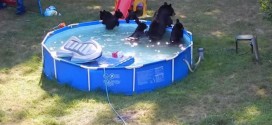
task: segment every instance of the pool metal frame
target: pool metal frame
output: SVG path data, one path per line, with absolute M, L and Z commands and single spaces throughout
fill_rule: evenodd
M 42 53 L 43 71 L 47 78 L 51 79 L 55 79 L 61 84 L 67 84 L 72 87 L 83 91 L 93 91 L 98 89 L 105 90 L 105 84 L 108 88 L 108 92 L 117 93 L 128 95 L 132 95 L 135 93 L 139 93 L 148 92 L 163 87 L 168 86 L 176 81 L 180 81 L 188 75 L 189 70 L 186 64 L 183 60 L 185 59 L 189 61 L 192 66 L 193 54 L 193 48 L 192 33 L 188 31 L 184 30 L 184 34 L 189 38 L 190 44 L 185 49 L 181 51 L 171 58 L 167 58 L 163 60 L 158 61 L 136 66 L 114 67 L 90 67 L 85 65 L 79 64 L 74 63 L 57 57 L 47 48 L 45 44 L 46 40 L 52 36 L 64 31 L 75 28 L 80 27 L 101 24 L 101 20 L 81 23 L 71 24 L 63 28 L 47 33 L 41 44 L 42 49 Z M 126 23 L 125 20 L 120 20 L 120 25 Z M 151 21 L 145 21 L 147 25 L 150 25 Z M 168 32 L 172 30 L 172 28 L 167 28 Z M 135 23 L 133 20 L 131 23 Z

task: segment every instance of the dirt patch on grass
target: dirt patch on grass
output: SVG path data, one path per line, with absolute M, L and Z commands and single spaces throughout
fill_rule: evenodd
M 233 33 L 236 34 L 249 34 L 260 35 L 264 35 L 267 33 L 271 34 L 272 31 L 271 28 L 268 28 L 269 22 L 265 20 L 263 20 L 263 15 L 260 11 L 259 4 L 256 0 L 247 0 L 231 1 L 221 0 L 215 2 L 214 7 L 217 8 L 213 10 L 219 10 L 219 13 L 215 14 L 215 15 L 220 22 L 224 25 L 226 30 L 231 34 Z
M 72 114 L 68 115 L 58 118 L 58 122 L 59 121 L 68 125 L 87 125 L 92 124 L 92 121 L 93 123 L 95 119 L 94 115 L 95 117 L 98 111 L 94 110 L 91 110 L 87 108 L 83 108 L 79 110 L 71 113 Z
M 19 23 L 22 18 L 20 16 L 16 16 L 15 13 L 15 9 L 14 11 L 13 8 L 9 8 L 9 7 L 0 11 L 1 18 L 0 23 L 0 28 L 1 26 L 2 30 L 0 30 L 0 35 L 4 35 L 6 33 L 14 31 L 13 32 L 21 31 L 21 27 L 22 23 Z M 10 13 L 13 12 L 14 12 L 14 13 Z
M 217 18 L 226 24 L 229 25 L 237 21 L 242 20 L 247 21 L 254 22 L 257 20 L 253 20 L 260 17 L 259 7 L 257 1 L 255 0 L 241 0 L 235 1 L 219 0 L 221 1 L 216 1 L 214 5 L 212 5 L 220 11 L 220 13 L 216 15 L 220 17 L 221 18 Z
M 146 112 L 147 113 L 149 112 L 145 110 L 130 110 L 132 111 L 127 111 L 121 114 L 122 118 L 126 121 L 132 123 L 137 123 L 137 120 L 139 123 L 140 118 L 145 116 Z M 120 121 L 120 119 L 118 118 L 114 119 L 117 121 Z
M 261 98 L 265 98 L 270 97 L 268 96 L 272 94 L 271 92 L 271 88 L 266 85 L 258 85 L 254 84 L 252 85 L 251 85 L 250 89 L 254 94 L 255 92 L 255 95 Z

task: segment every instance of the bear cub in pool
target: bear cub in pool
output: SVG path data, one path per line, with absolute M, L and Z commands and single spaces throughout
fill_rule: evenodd
M 182 24 L 182 22 L 181 24 L 178 18 L 176 21 L 176 23 L 173 28 L 171 33 L 170 40 L 170 44 L 180 44 L 183 42 L 181 41 L 183 38 L 183 32 L 184 28 Z
M 119 26 L 119 22 L 118 19 L 123 17 L 123 14 L 122 13 L 118 8 L 117 12 L 116 10 L 114 15 L 113 15 L 108 11 L 102 10 L 104 11 L 100 11 L 100 19 L 102 20 L 102 24 L 106 25 L 106 29 L 108 30 L 112 30 L 115 26 Z
M 126 20 L 126 23 L 129 23 L 130 20 L 139 20 L 139 19 L 136 13 L 132 10 L 128 10 L 128 15 L 125 20 Z
M 145 34 L 144 30 L 148 27 L 147 26 L 144 22 L 140 22 L 139 19 L 136 19 L 135 21 L 138 25 L 133 34 L 131 35 L 127 38 L 124 40 L 133 41 L 140 39 L 139 38 L 145 35 Z

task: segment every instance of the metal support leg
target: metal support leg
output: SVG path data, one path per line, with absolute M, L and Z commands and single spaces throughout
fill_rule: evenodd
M 236 39 L 235 43 L 236 41 L 236 53 L 238 53 L 238 40 Z
M 253 50 L 256 61 L 259 61 L 260 60 L 258 47 L 257 40 L 257 39 L 255 36 L 252 40 Z
M 38 2 L 38 4 L 39 10 L 41 15 L 43 15 L 42 5 L 41 4 L 41 0 L 36 1 Z

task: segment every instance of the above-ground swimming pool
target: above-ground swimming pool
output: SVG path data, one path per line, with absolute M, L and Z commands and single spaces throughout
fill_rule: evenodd
M 155 43 L 149 41 L 147 37 L 143 37 L 137 42 L 130 42 L 125 40 L 125 38 L 131 35 L 137 26 L 137 24 L 132 20 L 128 25 L 124 20 L 120 20 L 120 25 L 112 30 L 106 30 L 104 25 L 99 21 L 95 21 L 83 23 L 73 24 L 57 30 L 48 33 L 42 42 L 43 70 L 44 74 L 50 79 L 56 79 L 61 84 L 67 84 L 77 89 L 85 91 L 91 91 L 99 89 L 105 90 L 107 85 L 107 91 L 114 93 L 120 93 L 128 95 L 150 91 L 170 85 L 175 81 L 181 80 L 188 75 L 189 70 L 186 63 L 185 64 L 184 59 L 192 63 L 192 51 L 193 49 L 192 34 L 184 29 L 183 36 L 184 49 L 182 49 L 177 45 L 168 45 L 170 34 L 172 29 L 168 28 L 162 40 Z M 133 64 L 113 66 L 115 67 L 99 66 L 92 62 L 79 64 L 72 62 L 66 58 L 60 58 L 56 57 L 55 52 L 72 36 L 77 36 L 81 41 L 86 41 L 91 39 L 97 41 L 102 46 L 103 50 L 102 55 L 110 55 L 114 52 L 121 52 L 125 55 L 134 57 L 134 60 Z M 150 25 L 151 21 L 145 21 L 147 25 Z

